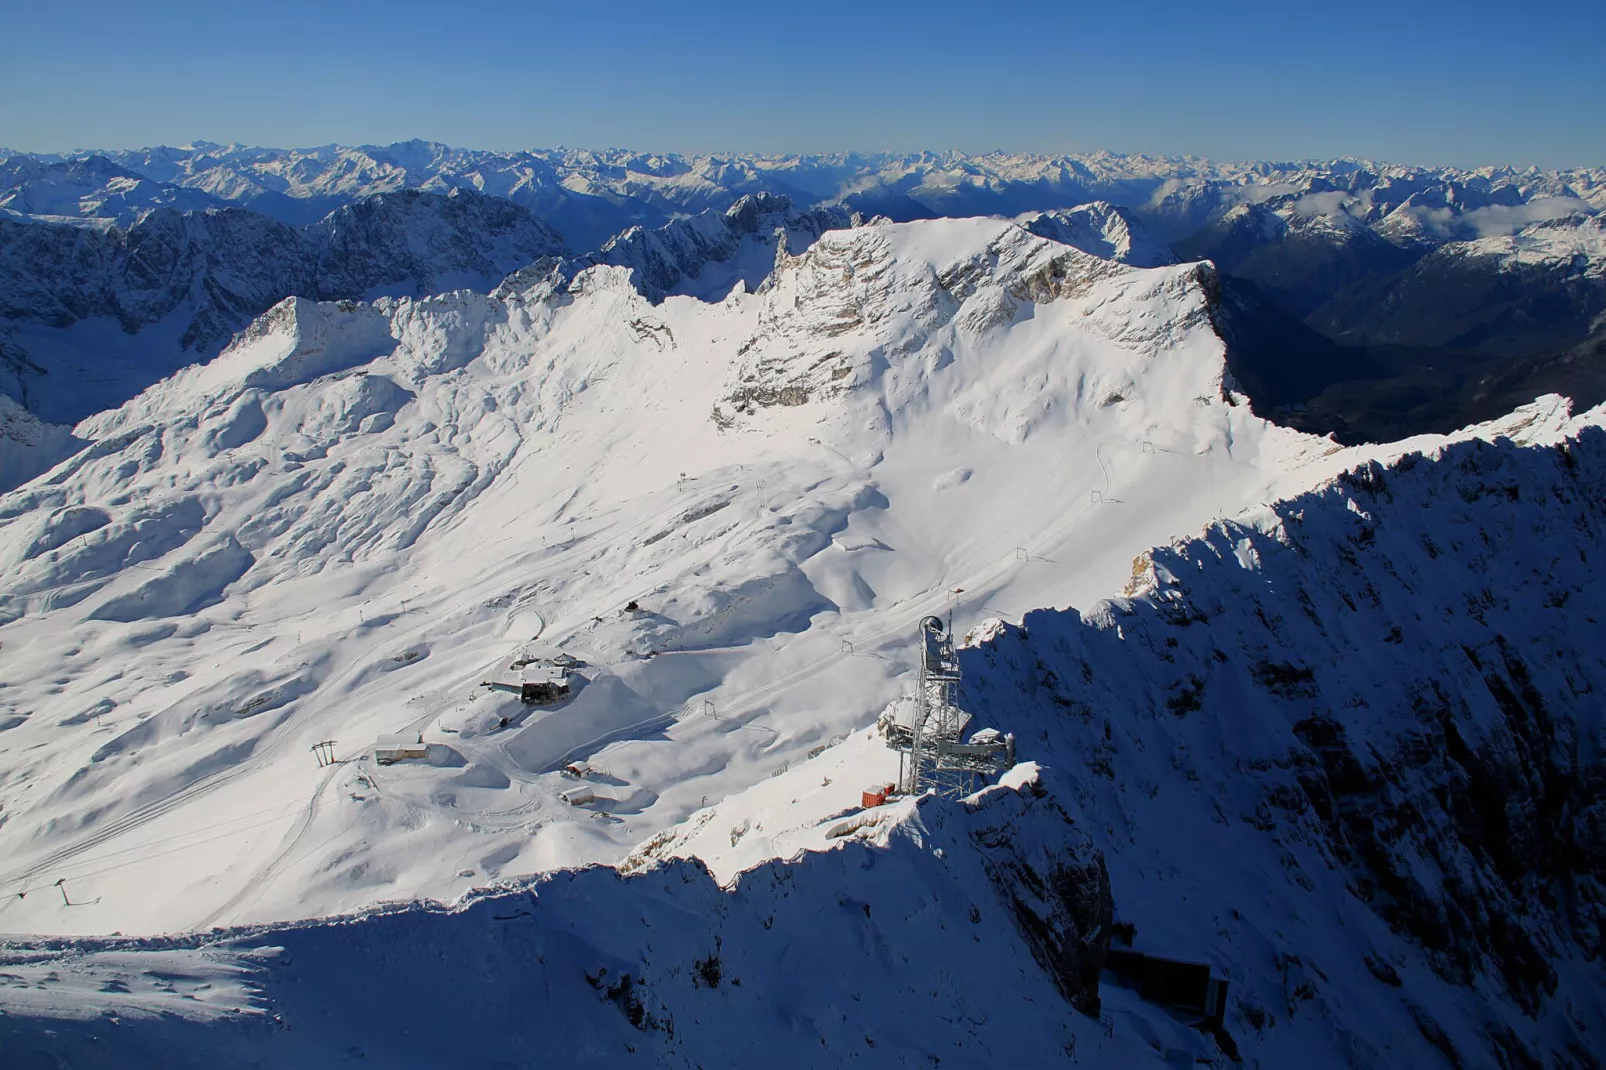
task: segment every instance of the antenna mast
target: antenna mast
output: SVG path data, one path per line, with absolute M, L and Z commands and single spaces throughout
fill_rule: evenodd
M 1014 737 L 986 728 L 966 742 L 962 739 L 972 717 L 959 707 L 958 692 L 961 674 L 950 630 L 938 616 L 927 616 L 920 623 L 919 675 L 911 714 L 906 706 L 893 707 L 899 712 L 884 714 L 879 726 L 888 746 L 900 752 L 899 792 L 913 796 L 932 789 L 943 795 L 964 795 L 974 790 L 977 776 L 998 773 L 1014 763 Z

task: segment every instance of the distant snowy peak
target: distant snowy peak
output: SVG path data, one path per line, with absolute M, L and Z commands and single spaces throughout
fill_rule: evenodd
M 1533 222 L 1512 233 L 1445 243 L 1424 252 L 1419 250 L 1400 273 L 1361 279 L 1310 317 L 1311 326 L 1346 344 L 1444 346 L 1483 352 L 1503 361 L 1583 346 L 1598 332 L 1606 309 L 1606 217 L 1571 215 Z M 1587 376 L 1592 360 L 1582 348 L 1579 359 L 1566 359 L 1585 376 L 1545 387 L 1577 394 L 1587 404 L 1601 397 Z
M 595 254 L 576 262 L 576 266 L 606 264 L 630 268 L 634 284 L 650 300 L 657 301 L 674 292 L 712 300 L 723 298 L 738 283 L 753 291 L 769 276 L 778 259 L 801 253 L 827 230 L 852 226 L 856 217 L 838 205 L 798 213 L 789 198 L 772 194 L 745 195 L 724 212 L 711 212 L 672 222 L 654 231 L 634 226 L 609 241 Z
M 1396 241 L 1412 241 L 1430 244 L 1449 241 L 1464 241 L 1510 234 L 1533 223 L 1572 216 L 1591 215 L 1606 209 L 1606 202 L 1586 188 L 1587 197 L 1568 187 L 1527 196 L 1516 186 L 1502 186 L 1489 191 L 1469 190 L 1451 182 L 1419 190 L 1385 213 L 1368 218 L 1380 233 Z
M 1060 156 L 952 153 L 781 155 L 716 154 L 707 156 L 565 149 L 493 153 L 415 141 L 390 145 L 289 150 L 203 144 L 106 153 L 106 160 L 153 181 L 193 188 L 296 223 L 309 222 L 336 206 L 374 193 L 416 188 L 440 192 L 462 186 L 515 200 L 555 226 L 576 250 L 592 250 L 630 225 L 658 227 L 680 216 L 725 208 L 745 194 L 767 192 L 789 196 L 800 209 L 834 203 L 899 220 L 981 214 L 1010 216 L 1104 200 L 1133 209 L 1161 242 L 1191 234 L 1236 204 L 1285 195 L 1337 195 L 1354 202 L 1350 213 L 1372 224 L 1409 202 L 1416 229 L 1436 240 L 1480 235 L 1479 212 L 1490 218 L 1540 198 L 1568 199 L 1592 212 L 1606 207 L 1606 168 L 1557 171 L 1401 167 L 1364 161 L 1218 163 L 1199 159 L 1099 153 Z M 1471 235 L 1457 220 L 1472 218 Z
M 1235 232 L 1240 240 L 1276 241 L 1290 236 L 1315 237 L 1338 243 L 1354 241 L 1385 242 L 1409 250 L 1424 251 L 1443 244 L 1511 235 L 1537 223 L 1592 217 L 1598 210 L 1576 195 L 1540 195 L 1528 199 L 1516 184 L 1470 191 L 1453 182 L 1425 186 L 1400 199 L 1381 196 L 1377 189 L 1357 191 L 1336 190 L 1280 192 L 1272 188 L 1224 209 L 1210 228 L 1218 234 Z M 1205 234 L 1189 239 L 1196 244 Z
M 53 161 L 0 153 L 0 210 L 16 218 L 79 223 L 94 222 L 128 228 L 154 209 L 163 207 L 186 211 L 222 206 L 227 202 L 202 190 L 154 180 L 145 175 L 120 166 L 103 156 L 94 155 L 79 159 Z
M 1598 280 L 1606 278 L 1606 216 L 1588 216 L 1573 214 L 1530 224 L 1510 235 L 1495 236 L 1444 246 L 1444 255 L 1491 259 L 1504 271 L 1537 266 L 1572 268 L 1580 277 Z
M 1234 239 L 1251 243 L 1283 240 L 1289 238 L 1311 238 L 1337 244 L 1359 241 L 1383 244 L 1383 237 L 1354 210 L 1359 206 L 1337 195 L 1307 195 L 1240 204 L 1227 211 L 1215 226 L 1222 232 L 1233 235 Z
M 1020 221 L 1026 230 L 1041 237 L 1077 248 L 1094 256 L 1139 267 L 1156 267 L 1176 263 L 1176 258 L 1166 246 L 1153 240 L 1127 210 L 1107 202 L 1096 201 L 1071 209 L 1056 209 L 1023 217 Z

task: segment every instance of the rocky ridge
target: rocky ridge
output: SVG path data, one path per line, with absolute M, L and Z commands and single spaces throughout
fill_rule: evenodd
M 1213 958 L 1235 983 L 1239 1042 L 1315 1019 L 1331 1046 L 1367 1066 L 1446 1059 L 1453 1066 L 1597 1065 L 1592 1038 L 1606 1023 L 1600 980 L 1606 948 L 1606 844 L 1602 837 L 1601 700 L 1606 684 L 1601 586 L 1592 559 L 1606 527 L 1606 432 L 1588 425 L 1555 446 L 1475 441 L 1352 470 L 1322 488 L 1139 556 L 1127 596 L 1082 612 L 1030 612 L 1019 626 L 985 625 L 963 656 L 970 702 L 1031 740 L 1045 760 L 1078 769 L 1073 810 L 1109 860 L 1117 914 L 1158 947 Z

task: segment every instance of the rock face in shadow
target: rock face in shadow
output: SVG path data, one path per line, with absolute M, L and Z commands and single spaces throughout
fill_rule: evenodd
M 908 806 L 878 843 L 856 841 L 758 865 L 722 889 L 698 859 L 657 862 L 628 876 L 603 865 L 555 873 L 508 888 L 478 892 L 452 908 L 421 904 L 287 926 L 144 940 L 93 940 L 0 948 L 8 987 L 0 989 L 0 1048 L 27 1066 L 218 1067 L 323 1066 L 357 1059 L 382 1066 L 501 1065 L 756 1065 L 803 1068 L 857 1062 L 873 1065 L 1047 1065 L 1104 1043 L 1104 1027 L 1070 1012 L 1055 988 L 1096 1009 L 1097 967 L 1087 937 L 1110 916 L 1102 867 L 1035 777 L 1022 777 L 1022 788 L 996 787 L 967 802 L 929 798 Z M 1121 1065 L 1151 1054 L 1129 1041 Z M 399 1026 L 398 1007 L 430 1008 Z
M 1035 775 L 1017 790 L 998 788 L 985 791 L 983 804 L 974 807 L 971 837 L 981 851 L 985 868 L 1007 903 L 1037 963 L 1051 976 L 1061 995 L 1074 1007 L 1095 1018 L 1099 1013 L 1099 978 L 1108 954 L 1114 910 L 1109 877 L 1103 855 Z
M 1586 1056 L 1606 1021 L 1606 874 L 1603 727 L 1606 723 L 1606 587 L 1594 560 L 1606 535 L 1606 432 L 1590 427 L 1555 448 L 1474 441 L 1351 471 L 1317 490 L 1139 557 L 1128 596 L 1085 612 L 1031 612 L 1020 629 L 992 624 L 966 656 L 965 678 L 979 712 L 1031 739 L 1033 753 L 1086 771 L 1072 780 L 1068 806 L 1110 862 L 1114 896 L 1156 953 L 1217 963 L 1234 984 L 1234 1036 L 1263 1036 L 1312 1018 L 1376 1066 L 1417 1045 L 1465 1065 L 1598 1065 Z
M 1490 237 L 1401 231 L 1347 212 L 1310 218 L 1296 211 L 1305 198 L 1289 196 L 1254 206 L 1242 206 L 1174 247 L 1180 256 L 1211 259 L 1219 271 L 1230 360 L 1260 414 L 1305 431 L 1336 434 L 1343 442 L 1384 441 L 1425 432 L 1445 432 L 1487 419 L 1547 392 L 1562 392 L 1586 409 L 1606 398 L 1606 363 L 1600 353 L 1601 317 L 1606 305 L 1606 227 L 1601 216 L 1578 213 L 1517 224 Z M 1529 204 L 1519 210 L 1542 215 L 1547 209 Z

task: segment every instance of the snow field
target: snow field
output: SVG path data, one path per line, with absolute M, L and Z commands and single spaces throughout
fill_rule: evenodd
M 466 293 L 345 307 L 286 301 L 213 364 L 183 371 L 77 429 L 96 445 L 0 500 L 1 629 L 0 754 L 0 927 L 38 933 L 151 932 L 322 915 L 415 896 L 445 900 L 502 877 L 625 858 L 639 844 L 864 727 L 907 686 L 909 636 L 921 615 L 953 612 L 958 628 L 1047 606 L 1086 605 L 1122 587 L 1145 547 L 1308 486 L 1361 460 L 1443 440 L 1350 451 L 1258 421 L 1231 390 L 1193 266 L 1135 270 L 1099 260 L 996 220 L 951 220 L 830 232 L 758 293 L 647 303 L 616 268 L 593 267 L 567 288 L 491 298 Z M 571 703 L 534 712 L 476 685 L 536 637 L 588 662 Z M 430 759 L 381 769 L 363 756 L 380 733 L 422 731 Z M 1564 402 L 1552 398 L 1500 427 L 1538 439 L 1568 425 Z M 872 747 L 830 811 L 849 806 L 896 758 Z M 595 805 L 568 806 L 561 766 L 577 759 L 594 769 Z M 309 748 L 329 738 L 344 762 L 323 770 Z M 78 906 L 51 897 L 62 878 Z

